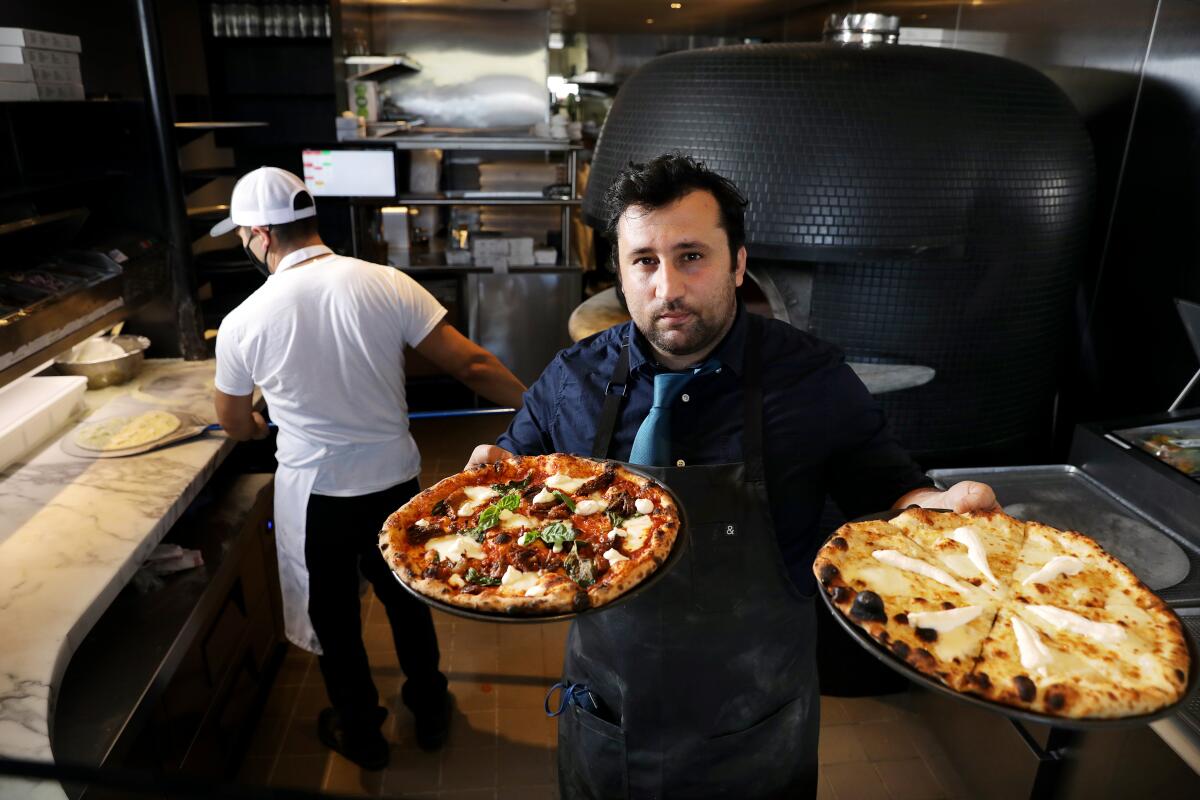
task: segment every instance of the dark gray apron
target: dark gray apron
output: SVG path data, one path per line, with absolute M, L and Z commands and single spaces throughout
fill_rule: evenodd
M 559 718 L 559 784 L 563 800 L 582 798 L 683 798 L 728 796 L 742 798 L 812 798 L 816 793 L 819 699 L 815 663 L 815 622 L 812 598 L 802 596 L 789 579 L 777 543 L 767 500 L 762 454 L 762 400 L 759 356 L 762 320 L 751 315 L 745 362 L 745 419 L 742 463 L 676 468 L 635 467 L 668 485 L 685 507 L 690 541 L 684 555 L 655 587 L 609 610 L 579 617 L 570 628 L 564 667 L 564 682 L 585 684 L 604 706 L 594 714 L 571 702 Z M 629 342 L 625 343 L 611 380 L 592 456 L 607 457 L 628 373 Z

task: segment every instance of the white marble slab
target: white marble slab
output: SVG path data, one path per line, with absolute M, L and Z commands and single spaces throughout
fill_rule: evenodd
M 25 459 L 0 472 L 0 756 L 45 761 L 53 760 L 49 737 L 55 690 L 75 649 L 143 561 L 143 556 L 161 540 L 235 444 L 218 433 L 150 453 L 120 459 L 84 459 L 65 454 L 58 442 L 73 424 Z M 207 419 L 215 419 L 212 402 L 213 361 L 149 360 L 143 373 L 130 384 L 88 392 L 76 423 L 112 402 L 140 404 L 189 412 Z M 0 798 L 66 798 L 56 781 L 32 782 L 0 778 Z

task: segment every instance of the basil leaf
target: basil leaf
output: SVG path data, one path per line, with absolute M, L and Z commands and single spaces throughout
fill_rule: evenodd
M 610 522 L 612 528 L 618 528 L 625 522 L 627 518 L 621 516 L 613 511 L 605 511 L 606 514 Z
M 576 509 L 576 505 L 570 498 L 560 491 L 556 490 L 552 490 L 552 494 L 565 504 L 572 513 L 574 513 Z
M 513 491 L 505 495 L 501 499 L 496 505 L 502 510 L 514 511 L 519 507 L 521 496 L 519 492 Z
M 551 545 L 563 542 L 572 541 L 575 539 L 576 533 L 572 527 L 568 524 L 563 522 L 555 522 L 540 531 L 539 535 L 542 540 Z
M 539 532 L 535 531 L 528 531 L 522 535 L 519 541 L 519 545 L 528 545 L 539 539 Z
M 492 487 L 495 491 L 502 492 L 516 491 L 520 492 L 529 486 L 532 477 L 528 477 L 519 481 L 514 481 L 503 484 L 493 484 Z
M 489 577 L 480 573 L 473 567 L 468 569 L 464 577 L 467 582 L 485 586 L 497 586 L 501 584 L 501 580 L 496 578 Z

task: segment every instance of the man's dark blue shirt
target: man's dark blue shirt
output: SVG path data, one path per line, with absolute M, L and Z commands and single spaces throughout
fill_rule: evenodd
M 765 320 L 762 344 L 762 375 L 764 414 L 764 457 L 769 499 L 779 545 L 793 582 L 807 594 L 815 589 L 810 567 L 820 542 L 818 525 L 827 494 L 849 518 L 889 508 L 907 491 L 933 485 L 889 432 L 881 409 L 835 347 L 778 320 Z M 496 444 L 516 454 L 536 455 L 560 452 L 590 456 L 607 385 L 624 340 L 633 332 L 627 388 L 608 457 L 627 461 L 638 429 L 652 405 L 654 375 L 666 370 L 655 362 L 652 348 L 630 322 L 596 334 L 559 353 L 524 397 L 524 405 Z M 742 383 L 748 313 L 739 305 L 734 325 L 711 355 L 721 363 L 717 371 L 692 378 L 671 410 L 671 459 L 691 466 L 742 461 L 743 391 Z

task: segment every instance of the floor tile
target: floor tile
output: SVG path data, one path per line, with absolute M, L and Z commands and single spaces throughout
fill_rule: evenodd
M 936 778 L 948 797 L 963 800 L 971 798 L 973 794 L 959 773 L 956 767 L 949 758 L 943 755 L 938 757 L 924 757 L 924 761 Z
M 489 747 L 494 748 L 497 744 L 497 712 L 493 710 L 471 712 L 466 714 L 457 712 L 452 715 L 449 736 L 446 744 L 446 748 L 476 748 Z
M 556 757 L 552 750 L 541 747 L 518 745 L 502 741 L 497 751 L 497 779 L 499 788 L 526 785 L 550 784 L 556 781 Z
M 418 750 L 393 751 L 391 762 L 383 775 L 382 784 L 384 796 L 407 796 L 412 793 L 439 789 L 442 760 L 440 753 L 431 754 Z
M 301 685 L 282 685 L 274 684 L 262 711 L 263 719 L 273 717 L 287 719 L 292 715 L 296 701 L 301 691 Z
M 324 782 L 328 759 L 328 755 L 280 755 L 271 776 L 271 785 L 282 787 L 319 791 Z
M 470 748 L 451 748 L 442 751 L 442 762 L 441 791 L 486 788 L 494 789 L 497 784 L 497 747 L 472 747 Z
M 848 713 L 838 698 L 834 697 L 822 696 L 820 702 L 820 723 L 822 727 L 832 725 L 844 724 L 850 721 Z
M 477 675 L 493 675 L 497 673 L 500 661 L 500 657 L 496 647 L 463 647 L 460 642 L 449 656 L 449 669 L 458 676 Z
M 288 729 L 283 739 L 279 755 L 284 756 L 329 755 L 329 749 L 321 743 L 317 736 L 315 724 L 307 720 L 296 720 Z
M 547 747 L 554 743 L 557 733 L 557 723 L 555 719 L 547 716 L 542 709 L 524 709 L 502 708 L 498 710 L 500 738 L 513 743 Z
M 888 702 L 884 698 L 870 697 L 860 697 L 848 698 L 838 698 L 839 702 L 846 711 L 850 722 L 864 722 L 887 721 L 899 718 L 900 712 L 896 705 Z
M 816 800 L 838 800 L 832 786 L 822 768 L 821 774 L 819 775 Z
M 919 754 L 912 740 L 909 726 L 898 720 L 883 722 L 872 722 L 860 723 L 854 726 L 859 741 L 868 759 L 872 761 L 891 761 L 905 759 L 918 758 Z
M 488 789 L 458 790 L 443 791 L 438 794 L 438 800 L 494 800 L 497 792 L 493 787 Z
M 298 694 L 294 710 L 293 723 L 297 720 L 315 720 L 322 709 L 331 705 L 323 685 L 306 685 Z
M 501 688 L 496 684 L 490 681 L 479 681 L 467 679 L 459 679 L 458 674 L 452 673 L 449 677 L 449 690 L 454 698 L 455 709 L 464 713 L 497 709 L 501 695 Z
M 379 797 L 382 790 L 384 772 L 379 770 L 366 770 L 335 753 L 330 755 L 328 769 L 324 785 L 324 791 L 353 796 Z
M 260 719 L 250 740 L 246 754 L 248 758 L 256 757 L 273 759 L 279 754 L 282 743 L 289 729 L 289 717 L 269 716 Z
M 538 786 L 507 786 L 501 785 L 496 794 L 497 800 L 558 800 L 558 789 L 556 784 L 547 784 Z
M 822 767 L 822 775 L 828 780 L 839 800 L 890 800 L 888 792 L 881 779 L 868 763 L 843 763 L 841 764 L 832 764 Z
M 276 760 L 274 756 L 268 757 L 259 757 L 248 755 L 243 761 L 237 775 L 236 783 L 253 786 L 265 786 L 269 784 L 270 775 Z
M 524 710 L 534 712 L 540 711 L 544 713 L 545 698 L 551 682 L 547 680 L 546 685 L 536 685 L 509 683 L 497 683 L 497 704 L 499 708 Z
M 903 760 L 878 762 L 873 765 L 887 789 L 895 800 L 934 800 L 945 796 L 945 792 L 938 781 L 922 759 L 912 758 Z
M 856 726 L 848 725 L 830 727 L 820 731 L 818 754 L 818 762 L 823 765 L 851 762 L 866 762 L 866 755 L 856 734 Z

